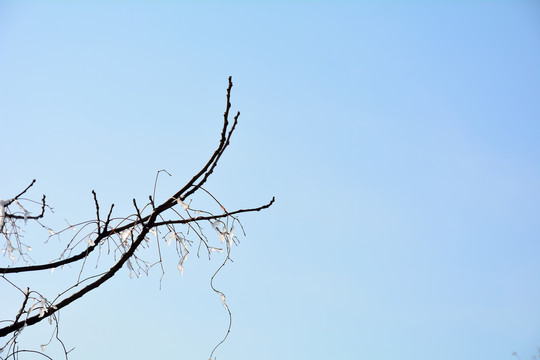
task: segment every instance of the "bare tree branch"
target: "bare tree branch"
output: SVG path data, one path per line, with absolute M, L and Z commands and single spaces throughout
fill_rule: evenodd
M 13 198 L 6 202 L 5 206 L 9 206 L 11 203 L 20 198 L 20 196 L 21 196 L 26 193 L 28 189 L 29 189 L 35 184 L 36 180 L 37 179 L 33 179 L 30 185 L 29 185 L 20 193 Z
M 207 250 L 209 258 L 212 252 L 223 252 L 222 248 L 213 246 L 205 234 L 205 224 L 215 231 L 226 249 L 225 259 L 211 278 L 211 287 L 220 297 L 229 315 L 229 325 L 225 336 L 212 351 L 212 354 L 227 337 L 231 329 L 232 316 L 225 299 L 224 293 L 213 286 L 213 280 L 216 275 L 230 259 L 231 246 L 238 243 L 238 239 L 234 234 L 234 226 L 237 222 L 243 228 L 236 215 L 268 209 L 275 201 L 275 197 L 262 206 L 229 211 L 203 186 L 212 174 L 227 147 L 236 128 L 240 112 L 236 114 L 231 125 L 229 121 L 231 102 L 232 77 L 229 77 L 226 95 L 226 104 L 219 142 L 208 160 L 202 167 L 186 184 L 160 204 L 154 203 L 158 177 L 161 171 L 169 174 L 165 169 L 157 172 L 152 195 L 148 196 L 148 203 L 141 207 L 132 199 L 135 213 L 124 217 L 112 217 L 114 203 L 110 208 L 104 223 L 101 219 L 96 191 L 92 190 L 96 213 L 96 219 L 79 223 L 57 232 L 41 223 L 46 208 L 52 209 L 46 203 L 44 194 L 41 202 L 20 198 L 35 184 L 35 180 L 16 196 L 6 201 L 0 200 L 1 220 L 0 234 L 6 241 L 5 249 L 14 265 L 20 258 L 33 261 L 25 250 L 31 248 L 22 242 L 20 220 L 36 222 L 49 232 L 50 236 L 59 236 L 69 229 L 77 231 L 67 243 L 65 249 L 56 260 L 36 265 L 16 266 L 0 267 L 0 276 L 25 296 L 13 320 L 0 320 L 0 338 L 7 338 L 4 346 L 0 345 L 0 351 L 8 349 L 8 357 L 16 358 L 17 354 L 23 352 L 34 352 L 50 358 L 41 352 L 18 349 L 17 338 L 24 327 L 35 325 L 46 319 L 56 324 L 53 334 L 62 346 L 66 360 L 68 352 L 58 335 L 58 312 L 96 289 L 116 275 L 120 269 L 126 265 L 131 275 L 139 276 L 141 272 L 148 273 L 153 266 L 160 264 L 162 273 L 160 283 L 165 271 L 162 262 L 162 253 L 160 241 L 166 241 L 168 247 L 174 239 L 176 251 L 180 259 L 178 269 L 183 272 L 185 260 L 193 243 L 188 237 L 195 237 L 199 243 L 198 255 L 201 247 Z M 27 287 L 25 292 L 7 277 L 19 273 L 33 272 L 62 267 L 83 260 L 77 279 L 50 302 L 40 293 Z M 201 189 L 219 206 L 223 213 L 214 214 L 208 211 L 197 210 L 192 207 L 192 197 Z M 106 271 L 89 270 L 86 265 L 89 257 L 97 247 L 99 251 L 96 268 L 104 248 L 113 261 Z M 158 260 L 152 263 L 143 259 L 141 251 L 148 248 L 150 234 L 157 238 Z M 25 203 L 41 204 L 41 213 L 32 216 Z M 14 203 L 22 210 L 15 213 L 8 207 Z M 187 233 L 177 230 L 177 225 L 187 225 Z M 48 343 L 42 346 L 43 350 Z

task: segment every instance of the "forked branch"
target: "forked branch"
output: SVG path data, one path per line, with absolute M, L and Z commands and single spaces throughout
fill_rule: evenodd
M 192 243 L 182 232 L 176 230 L 175 226 L 188 225 L 188 233 L 193 233 L 208 250 L 208 254 L 222 249 L 210 246 L 203 232 L 203 225 L 210 223 L 226 247 L 226 258 L 218 270 L 229 260 L 231 245 L 236 242 L 234 234 L 234 224 L 240 221 L 235 216 L 243 213 L 256 212 L 269 208 L 274 202 L 275 198 L 266 204 L 261 206 L 227 211 L 215 197 L 202 187 L 212 174 L 227 147 L 236 128 L 240 112 L 235 115 L 231 125 L 230 118 L 232 79 L 229 76 L 226 97 L 226 106 L 219 141 L 207 162 L 202 167 L 186 184 L 161 203 L 155 203 L 155 185 L 153 196 L 149 196 L 149 202 L 142 207 L 133 199 L 135 213 L 124 217 L 112 217 L 114 203 L 110 208 L 105 221 L 101 220 L 99 203 L 95 191 L 92 191 L 96 212 L 96 219 L 79 224 L 81 228 L 69 243 L 56 261 L 34 265 L 0 267 L 0 277 L 16 288 L 16 285 L 7 277 L 12 274 L 50 270 L 83 260 L 78 280 L 64 291 L 52 302 L 48 302 L 43 295 L 36 296 L 27 288 L 19 310 L 11 320 L 0 321 L 7 324 L 0 328 L 0 337 L 12 336 L 6 343 L 14 345 L 23 327 L 36 324 L 45 319 L 57 319 L 55 313 L 99 287 L 117 274 L 120 269 L 126 265 L 131 270 L 135 266 L 149 266 L 147 262 L 141 260 L 138 250 L 147 247 L 149 233 L 168 241 L 167 246 L 175 239 L 177 251 L 181 259 L 178 268 L 183 272 L 183 263 L 189 253 L 188 245 Z M 39 222 L 45 216 L 46 203 L 44 194 L 40 203 L 42 212 L 32 216 L 20 202 L 30 201 L 21 197 L 36 183 L 34 179 L 26 188 L 13 198 L 4 201 L 0 200 L 1 220 L 0 234 L 6 239 L 6 247 L 14 264 L 17 251 L 24 256 L 18 222 L 32 220 L 37 222 L 52 234 L 52 230 Z M 106 247 L 108 253 L 113 252 L 115 261 L 107 271 L 80 279 L 87 260 L 96 248 Z M 222 212 L 218 213 L 194 210 L 186 203 L 186 199 L 197 193 L 201 189 L 217 203 Z M 16 203 L 23 212 L 12 212 L 8 206 Z M 88 225 L 92 228 L 92 232 L 85 235 L 80 232 Z M 223 303 L 230 315 L 223 293 L 211 287 L 222 297 Z M 156 263 L 161 263 L 161 249 L 158 241 L 159 259 Z M 10 232 L 3 226 L 9 223 Z M 84 244 L 86 239 L 86 248 L 82 249 L 80 244 Z M 11 346 L 12 354 L 16 353 L 15 348 Z M 186 212 L 187 216 L 181 215 L 180 211 Z M 9 345 L 0 346 L 0 351 Z

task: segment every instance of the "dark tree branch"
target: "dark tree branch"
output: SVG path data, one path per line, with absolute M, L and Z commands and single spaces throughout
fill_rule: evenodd
M 141 213 L 138 207 L 135 199 L 133 199 L 133 203 L 135 208 L 137 212 L 138 218 L 141 219 L 142 217 Z M 144 228 L 144 224 L 141 220 L 141 224 L 143 225 Z
M 37 220 L 43 218 L 45 212 L 46 204 L 46 197 L 44 194 L 42 198 L 42 203 L 41 212 L 39 215 L 33 216 L 23 216 L 12 214 L 5 213 L 5 218 L 11 219 L 28 220 Z M 17 198 L 17 197 L 12 199 L 11 203 L 12 202 L 18 199 Z M 6 208 L 9 205 L 5 205 Z M 24 192 L 19 195 L 18 196 L 19 196 L 24 193 Z
M 23 191 L 13 198 L 6 202 L 5 206 L 9 206 L 10 204 L 16 200 L 25 193 L 26 193 L 26 191 L 32 187 L 36 181 L 36 179 L 33 179 L 30 185 L 27 186 Z
M 100 214 L 98 201 L 96 192 L 93 189 L 92 192 L 95 204 L 96 210 L 97 224 L 97 228 L 98 236 L 101 232 L 100 223 Z
M 149 196 L 149 203 L 140 209 L 135 199 L 132 200 L 137 214 L 121 219 L 110 219 L 115 204 L 112 204 L 102 228 L 99 205 L 96 192 L 92 190 L 96 211 L 97 237 L 92 241 L 94 232 L 85 236 L 88 243 L 87 248 L 75 255 L 51 263 L 29 266 L 0 268 L 0 274 L 7 280 L 5 274 L 37 271 L 59 267 L 84 259 L 83 268 L 89 255 L 98 247 L 105 243 L 114 254 L 115 264 L 104 273 L 88 277 L 81 281 L 80 276 L 76 283 L 63 292 L 50 304 L 42 295 L 39 315 L 33 312 L 39 300 L 31 296 L 28 287 L 20 310 L 10 324 L 0 328 L 0 338 L 14 333 L 8 343 L 15 344 L 19 332 L 23 327 L 36 324 L 47 318 L 58 323 L 57 312 L 108 281 L 127 263 L 128 269 L 133 270 L 132 265 L 138 266 L 138 271 L 146 272 L 153 266 L 139 258 L 135 253 L 150 232 L 158 237 L 160 226 L 166 226 L 170 235 L 169 243 L 174 238 L 176 242 L 178 255 L 182 255 L 178 268 L 183 271 L 182 264 L 189 252 L 186 243 L 191 244 L 191 241 L 179 235 L 174 226 L 178 224 L 188 224 L 188 233 L 192 230 L 200 239 L 199 246 L 204 243 L 209 252 L 222 249 L 210 247 L 201 227 L 200 222 L 232 217 L 231 229 L 228 229 L 229 220 L 219 221 L 223 228 L 216 228 L 222 241 L 226 239 L 227 256 L 218 272 L 230 258 L 231 245 L 235 240 L 233 228 L 235 223 L 240 221 L 233 215 L 250 212 L 257 212 L 268 208 L 275 202 L 275 198 L 265 205 L 228 212 L 215 197 L 202 187 L 213 172 L 227 147 L 236 128 L 240 114 L 238 111 L 229 129 L 229 113 L 231 106 L 230 97 L 233 84 L 229 76 L 226 98 L 226 107 L 223 117 L 223 123 L 219 143 L 205 165 L 179 190 L 160 204 L 155 204 L 155 190 L 157 182 L 157 174 L 155 183 L 153 196 Z M 217 215 L 207 212 L 202 216 L 191 216 L 189 205 L 182 202 L 200 189 L 204 190 L 217 202 L 224 212 Z M 20 245 L 15 220 L 24 219 L 40 220 L 44 215 L 46 203 L 43 195 L 41 214 L 34 216 L 10 214 L 6 211 L 4 217 L 12 219 L 11 225 L 15 230 L 16 241 Z M 78 231 L 59 258 L 66 253 L 70 254 L 84 239 L 77 240 Z M 31 184 L 13 199 L 3 203 L 4 209 L 25 193 L 35 183 L 34 179 Z M 164 215 L 169 209 L 181 218 L 177 220 L 164 220 Z M 189 217 L 185 219 L 175 207 L 178 203 L 182 205 Z M 28 299 L 35 299 L 37 303 L 27 309 Z M 12 259 L 10 240 L 6 231 L 5 235 Z M 221 297 L 226 308 L 224 294 L 212 287 Z M 151 209 L 150 215 L 142 216 L 147 208 Z M 118 224 L 109 229 L 110 223 L 119 220 Z M 161 252 L 158 241 L 159 261 L 156 263 L 161 263 Z M 87 221 L 80 231 L 95 221 Z M 80 284 L 92 281 L 78 291 Z M 119 244 L 113 235 L 120 235 L 121 240 Z M 129 235 L 132 242 L 125 241 Z M 29 213 L 19 204 L 26 214 Z M 117 252 L 121 253 L 117 261 Z M 27 312 L 26 318 L 20 319 Z
M 225 142 L 224 142 L 220 151 L 218 155 L 215 159 L 212 165 L 204 175 L 203 179 L 196 185 L 191 188 L 183 197 L 186 198 L 197 191 L 207 180 L 217 165 L 218 161 L 221 157 L 225 149 L 228 147 L 230 138 L 235 129 L 240 112 L 238 112 L 234 119 L 233 124 L 229 132 Z
M 226 138 L 227 128 L 229 123 L 228 118 L 229 114 L 229 110 L 231 106 L 230 98 L 231 90 L 233 85 L 232 81 L 232 77 L 228 77 L 229 84 L 227 89 L 226 102 L 226 109 L 224 113 L 224 121 L 222 129 L 221 138 L 219 145 L 207 163 L 182 189 L 172 196 L 168 202 L 163 205 L 167 206 L 170 205 L 174 205 L 175 199 L 179 198 L 183 201 L 190 194 L 196 191 L 206 180 L 206 179 L 201 183 L 195 186 L 195 190 L 184 196 L 182 195 L 189 189 L 190 189 L 201 176 L 206 173 L 209 168 L 213 169 L 216 165 L 218 159 L 222 156 L 223 151 L 226 147 Z
M 103 229 L 104 229 L 105 232 L 107 232 L 108 227 L 111 219 L 110 219 L 114 206 L 114 204 L 111 204 L 111 207 L 109 212 Z
M 20 317 L 23 313 L 25 309 L 30 293 L 28 286 L 25 293 L 25 297 L 21 307 L 18 313 L 15 318 L 14 322 L 16 323 L 19 319 Z
M 156 222 L 153 226 L 161 226 L 173 224 L 186 224 L 192 222 L 196 222 L 210 220 L 214 220 L 242 213 L 251 212 L 258 212 L 262 210 L 270 207 L 275 201 L 275 197 L 273 197 L 271 201 L 265 205 L 256 208 L 242 209 L 218 215 L 206 216 L 200 216 L 187 219 L 175 220 L 168 220 L 160 222 Z

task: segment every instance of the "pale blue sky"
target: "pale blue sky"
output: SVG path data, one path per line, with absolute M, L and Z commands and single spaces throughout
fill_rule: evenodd
M 3 149 L 0 197 L 9 198 L 36 177 L 35 197 L 45 193 L 56 211 L 49 224 L 57 226 L 94 217 L 91 189 L 95 189 L 104 205 L 115 202 L 118 215 L 131 212 L 131 198 L 143 200 L 151 193 L 156 170 L 166 169 L 175 176 L 161 179 L 159 194 L 164 198 L 192 175 L 211 153 L 219 135 L 227 77 L 233 75 L 233 109 L 243 112 L 232 144 L 207 187 L 229 208 L 256 206 L 276 195 L 277 203 L 265 212 L 241 217 L 248 235 L 233 252 L 234 261 L 218 279 L 233 313 L 232 334 L 216 354 L 218 359 L 464 359 L 511 359 L 514 350 L 527 360 L 540 344 L 540 7 L 539 1 L 373 2 L 182 2 L 178 1 L 24 2 L 1 1 L 0 6 L 0 133 Z M 218 262 L 189 257 L 183 277 L 177 273 L 175 254 L 166 254 L 163 290 L 158 290 L 160 272 L 132 281 L 126 269 L 113 281 L 62 312 L 62 334 L 73 359 L 206 359 L 227 328 L 227 315 L 207 283 Z M 45 288 L 69 277 L 65 270 L 33 279 Z M 50 329 L 27 333 L 26 341 L 38 347 Z M 39 246 L 47 234 L 30 232 L 26 239 Z

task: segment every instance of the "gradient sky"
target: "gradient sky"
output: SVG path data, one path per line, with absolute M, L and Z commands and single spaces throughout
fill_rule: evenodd
M 38 200 L 44 192 L 56 212 L 46 220 L 54 228 L 95 217 L 91 189 L 95 189 L 105 209 L 113 202 L 118 215 L 132 213 L 131 198 L 143 202 L 152 191 L 156 170 L 167 169 L 174 177 L 161 177 L 158 192 L 163 199 L 186 182 L 211 154 L 219 137 L 228 75 L 233 75 L 233 110 L 242 112 L 235 137 L 207 187 L 228 209 L 258 206 L 277 196 L 272 209 L 240 217 L 248 234 L 232 252 L 234 260 L 217 279 L 233 314 L 232 333 L 216 354 L 217 359 L 388 359 L 495 360 L 532 357 L 540 340 L 540 1 L 285 2 L 69 1 L 0 1 L 0 136 L 3 146 L 0 198 L 10 198 L 36 177 L 38 181 L 31 195 Z M 209 278 L 221 260 L 189 257 L 182 277 L 175 268 L 178 260 L 173 253 L 164 255 L 166 275 L 159 291 L 159 270 L 133 281 L 125 268 L 109 283 L 61 312 L 61 335 L 68 348 L 75 347 L 70 359 L 206 359 L 227 328 L 227 314 L 209 286 Z M 73 278 L 77 266 L 28 279 L 55 297 L 58 284 Z M 25 239 L 36 247 L 33 257 L 46 263 L 63 244 L 56 241 L 43 248 L 47 233 L 29 231 Z M 26 332 L 21 340 L 37 350 L 50 334 L 49 325 Z M 1 294 L 0 310 L 3 320 L 7 309 L 20 299 Z M 51 344 L 46 354 L 57 355 L 58 348 Z

